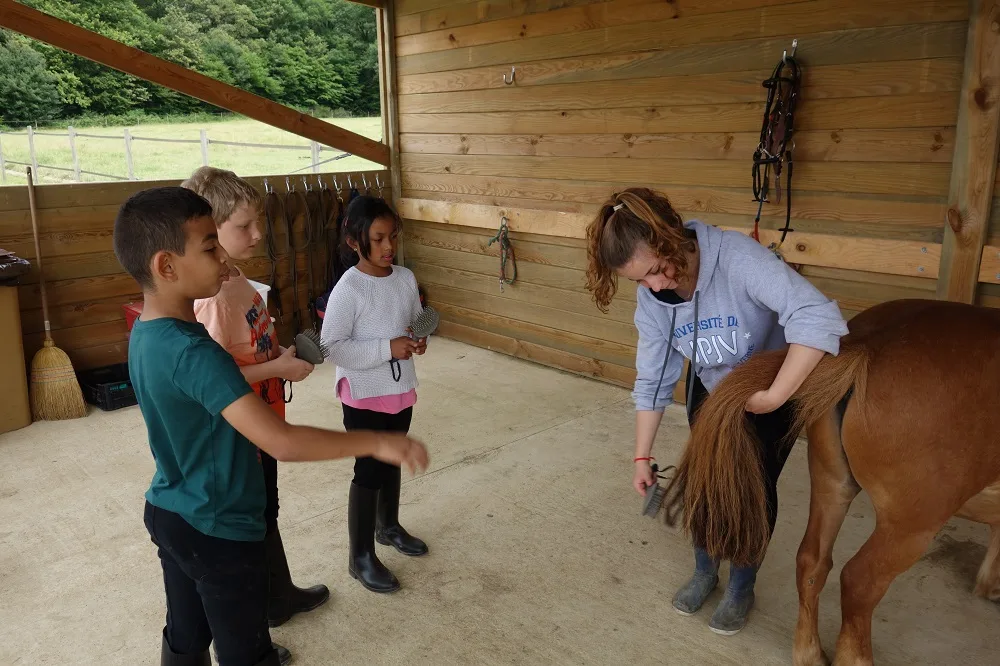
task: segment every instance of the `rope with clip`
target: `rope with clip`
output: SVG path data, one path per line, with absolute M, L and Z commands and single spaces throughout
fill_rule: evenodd
M 510 243 L 508 221 L 506 216 L 502 216 L 500 226 L 496 235 L 488 241 L 487 247 L 491 247 L 494 242 L 499 242 L 500 246 L 500 264 L 499 279 L 501 292 L 503 292 L 505 284 L 512 285 L 516 279 L 517 270 L 513 247 Z M 506 275 L 506 267 L 509 259 L 512 267 L 512 275 L 508 279 Z
M 768 91 L 759 144 L 754 153 L 752 172 L 754 201 L 759 203 L 752 234 L 752 238 L 760 242 L 759 225 L 763 204 L 769 201 L 768 196 L 770 188 L 771 171 L 773 170 L 776 193 L 775 202 L 781 201 L 780 177 L 783 163 L 787 166 L 785 194 L 786 206 L 786 218 L 779 242 L 770 244 L 768 248 L 781 259 L 780 249 L 788 232 L 795 231 L 790 228 L 791 210 L 791 185 L 793 168 L 792 151 L 794 147 L 793 124 L 795 107 L 798 100 L 801 81 L 801 70 L 795 56 L 797 39 L 792 42 L 791 55 L 785 52 L 773 71 L 771 77 L 761 83 Z M 789 74 L 784 73 L 787 66 Z
M 298 290 L 298 282 L 296 262 L 297 253 L 306 248 L 296 248 L 294 240 L 294 222 L 301 210 L 306 219 L 306 225 L 308 225 L 308 212 L 304 194 L 295 189 L 295 185 L 290 182 L 290 178 L 286 177 L 285 219 L 287 238 L 287 246 L 289 257 L 293 304 L 291 309 L 295 334 L 302 332 Z M 296 206 L 291 205 L 293 200 L 297 202 Z

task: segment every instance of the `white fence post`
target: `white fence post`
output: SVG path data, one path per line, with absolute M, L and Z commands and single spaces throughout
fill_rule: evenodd
M 40 182 L 40 174 L 39 174 L 37 158 L 34 141 L 34 130 L 32 126 L 28 124 L 27 129 L 27 134 L 29 143 L 30 161 L 32 165 L 32 174 L 35 182 Z
M 75 141 L 76 137 L 76 133 L 73 127 L 69 125 L 68 129 L 68 137 L 71 153 L 73 165 L 74 177 L 76 182 L 82 182 L 81 173 Z
M 209 144 L 207 130 L 205 129 L 200 129 L 200 134 L 202 157 L 203 166 L 209 166 L 209 161 L 208 148 Z
M 315 141 L 310 141 L 311 148 L 312 170 L 313 173 L 319 173 L 318 164 L 320 160 L 320 145 Z
M 6 166 L 3 154 L 2 145 L 2 140 L 0 140 L 0 185 L 6 185 Z M 2 132 L 0 132 L 0 138 L 2 138 Z
M 133 164 L 131 146 L 132 148 L 132 138 L 129 129 L 125 127 L 124 132 L 125 155 L 128 177 L 130 181 L 135 179 Z

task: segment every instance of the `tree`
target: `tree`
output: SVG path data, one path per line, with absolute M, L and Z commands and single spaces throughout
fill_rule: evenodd
M 0 41 L 0 124 L 24 124 L 58 118 L 62 112 L 57 77 L 47 70 L 44 58 L 22 39 L 9 37 Z

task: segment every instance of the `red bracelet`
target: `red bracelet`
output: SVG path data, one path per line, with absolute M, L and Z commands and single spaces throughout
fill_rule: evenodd
M 655 461 L 655 458 L 651 457 L 636 457 L 638 458 L 634 458 L 634 462 L 645 461 Z

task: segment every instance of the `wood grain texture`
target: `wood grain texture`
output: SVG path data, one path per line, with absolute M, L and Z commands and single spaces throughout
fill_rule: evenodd
M 936 278 L 941 249 L 941 245 L 912 241 L 858 238 L 795 232 L 781 248 L 783 256 L 791 263 L 883 272 L 891 274 Z M 583 238 L 591 217 L 581 214 L 552 215 L 552 211 L 537 211 L 525 209 L 499 209 L 492 207 L 424 200 L 402 199 L 399 211 L 404 217 L 447 224 L 492 228 L 500 215 L 506 215 L 512 230 L 579 238 Z M 761 229 L 761 243 L 777 242 L 780 235 L 775 230 Z
M 542 59 L 517 64 L 517 87 L 595 81 L 750 71 L 757 71 L 766 76 L 774 67 L 777 57 L 788 44 L 788 39 L 774 38 L 761 40 L 746 40 L 719 45 L 715 44 L 678 47 L 663 47 L 641 52 L 628 52 L 568 58 L 552 53 Z M 964 56 L 967 27 L 965 22 L 955 22 L 816 34 L 809 37 L 808 68 L 943 58 L 961 60 Z M 400 95 L 506 87 L 501 80 L 502 74 L 510 72 L 510 64 L 500 64 L 484 67 L 466 65 L 453 71 L 418 74 L 400 73 Z
M 759 84 L 770 73 L 757 70 L 674 76 L 537 85 L 517 79 L 517 85 L 463 90 L 454 92 L 435 92 L 403 95 L 400 99 L 400 112 L 405 113 L 479 112 L 612 108 L 622 106 L 622 100 L 628 100 L 628 106 L 649 106 L 749 102 L 763 102 L 766 93 Z M 804 69 L 802 84 L 803 99 L 831 99 L 936 92 L 940 93 L 957 92 L 961 84 L 961 59 L 948 58 L 879 63 L 846 64 Z
M 798 194 L 795 198 L 791 223 L 793 229 L 804 232 L 940 243 L 942 235 L 940 221 L 945 207 L 943 201 L 929 202 L 906 201 L 891 197 L 880 198 L 857 195 L 810 195 Z M 668 188 L 669 199 L 684 219 L 696 219 L 725 226 L 750 227 L 757 208 L 742 191 L 729 189 L 678 188 Z M 465 203 L 503 208 L 525 208 L 583 214 L 592 218 L 600 208 L 596 204 L 538 200 L 407 190 L 403 190 L 407 197 L 457 203 Z M 762 228 L 779 228 L 785 224 L 785 206 L 771 202 L 761 209 L 762 216 L 760 224 Z M 600 192 L 602 202 L 605 193 Z
M 634 369 L 610 363 L 588 356 L 571 353 L 506 336 L 490 331 L 464 325 L 445 319 L 440 324 L 438 334 L 448 338 L 550 367 L 601 380 L 629 389 L 634 383 L 636 373 Z
M 622 184 L 638 182 L 658 186 L 738 187 L 748 181 L 748 165 L 728 160 L 658 160 L 622 159 L 611 162 L 601 158 L 523 157 L 500 156 L 449 156 L 404 154 L 402 164 L 404 173 L 416 172 L 454 175 L 499 176 L 515 174 L 523 178 L 609 181 Z M 796 162 L 794 174 L 795 187 L 800 191 L 835 192 L 855 192 L 925 196 L 942 196 L 946 193 L 948 164 L 895 163 L 890 170 L 879 164 L 861 162 L 846 164 L 823 162 Z
M 983 249 L 979 268 L 978 281 L 982 283 L 995 284 L 1000 284 L 1000 246 L 985 246 Z
M 562 157 L 713 159 L 747 160 L 759 144 L 759 132 L 705 132 L 701 133 L 567 135 L 561 134 L 402 134 L 401 140 L 402 151 L 409 153 L 457 155 L 504 155 Z M 935 162 L 950 163 L 954 147 L 954 129 L 950 127 L 931 128 L 820 130 L 796 132 L 794 159 L 805 161 Z
M 538 37 L 526 37 L 515 42 L 503 42 L 399 57 L 399 72 L 403 75 L 503 64 L 508 65 L 556 57 L 570 57 L 611 53 L 634 52 L 662 48 L 664 44 L 679 47 L 714 43 L 721 51 L 728 42 L 741 41 L 746 42 L 797 34 L 810 34 L 810 46 L 814 40 L 810 33 L 844 34 L 849 32 L 901 26 L 966 21 L 969 12 L 966 0 L 875 0 L 862 4 L 852 0 L 811 0 L 778 7 L 769 7 L 606 27 Z
M 400 114 L 401 133 L 496 134 L 652 134 L 698 132 L 759 132 L 763 103 L 744 102 L 728 104 L 511 112 L 416 114 Z M 921 94 L 836 100 L 803 100 L 796 121 L 796 130 L 888 129 L 893 128 L 950 126 L 957 120 L 958 95 Z
M 398 37 L 504 19 L 552 11 L 566 7 L 580 6 L 608 0 L 477 0 L 472 2 L 454 3 L 446 6 L 400 15 L 396 15 Z
M 211 78 L 25 6 L 11 0 L 2 0 L 0 15 L 0 26 L 94 61 L 214 105 L 380 164 L 388 164 L 388 149 L 385 145 L 303 113 Z
M 377 22 L 381 105 L 383 120 L 383 135 L 389 148 L 390 183 L 392 196 L 392 201 L 398 201 L 401 196 L 400 183 L 400 151 L 399 106 L 396 41 L 395 36 L 395 0 L 384 0 L 385 8 L 377 11 Z
M 974 0 L 969 27 L 965 65 L 946 218 L 937 295 L 943 299 L 973 303 L 981 272 L 980 263 L 988 230 L 1000 140 L 1000 3 L 992 0 Z

